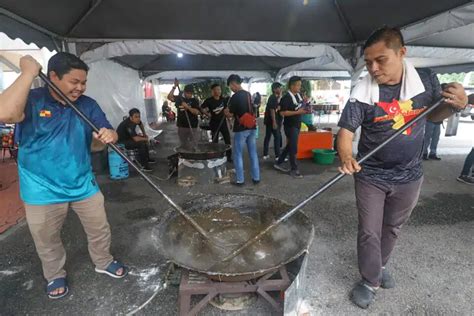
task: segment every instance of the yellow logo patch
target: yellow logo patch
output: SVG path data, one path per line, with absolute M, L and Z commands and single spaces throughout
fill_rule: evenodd
M 47 117 L 47 118 L 51 117 L 51 111 L 47 110 L 41 110 L 39 114 L 40 117 Z

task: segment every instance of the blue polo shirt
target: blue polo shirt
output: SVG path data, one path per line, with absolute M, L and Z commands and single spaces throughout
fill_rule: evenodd
M 17 141 L 19 142 L 18 167 L 20 182 L 20 196 L 25 203 L 33 205 L 44 205 L 77 201 L 90 197 L 99 191 L 91 166 L 91 154 L 92 130 L 69 106 L 64 106 L 53 98 L 47 88 L 38 88 L 30 91 L 25 109 L 25 118 L 18 126 Z M 113 129 L 95 100 L 86 96 L 81 96 L 74 104 L 99 128 Z

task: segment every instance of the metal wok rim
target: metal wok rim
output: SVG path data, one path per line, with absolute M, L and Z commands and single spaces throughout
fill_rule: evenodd
M 171 262 L 183 268 L 210 276 L 235 277 L 252 276 L 265 274 L 276 270 L 280 267 L 289 263 L 300 257 L 303 253 L 308 253 L 309 249 L 314 239 L 315 229 L 309 217 L 301 210 L 297 212 L 306 218 L 308 223 L 310 223 L 311 230 L 305 247 L 303 247 L 293 256 L 271 267 L 254 271 L 239 273 L 217 272 L 213 272 L 195 268 L 188 265 L 178 262 L 169 256 L 164 245 L 163 244 L 159 233 L 158 236 L 158 240 L 157 244 L 160 251 Z M 219 194 L 213 195 L 207 194 L 192 200 L 189 200 L 183 203 L 183 207 L 186 212 L 186 205 L 190 203 L 197 203 L 201 200 L 215 196 L 223 196 L 230 195 L 234 196 L 247 197 L 251 196 L 255 198 L 259 198 L 275 200 L 282 203 L 283 205 L 288 207 L 287 210 L 291 209 L 291 204 L 290 204 L 284 200 L 276 198 L 272 196 L 267 196 L 256 194 L 251 194 L 233 193 L 231 194 Z M 159 232 L 170 219 L 174 216 L 180 216 L 172 209 L 168 209 L 163 216 L 164 220 L 161 221 L 157 227 L 158 231 Z

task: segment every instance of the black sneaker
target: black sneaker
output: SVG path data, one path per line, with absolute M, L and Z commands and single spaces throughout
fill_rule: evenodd
M 284 172 L 286 173 L 290 171 L 290 170 L 284 167 L 280 164 L 275 163 L 273 167 L 277 170 L 282 171 L 280 172 Z
M 154 159 L 150 159 L 149 158 L 148 163 L 153 164 L 155 164 L 157 161 Z
M 439 161 L 442 159 L 435 154 L 431 154 L 427 157 L 431 160 L 435 160 Z
M 427 161 L 428 159 L 429 161 L 428 155 L 427 154 L 423 154 L 423 158 L 422 156 L 423 160 Z
M 297 178 L 299 179 L 303 178 L 303 175 L 298 171 L 300 170 L 292 170 L 290 173 L 290 174 L 293 178 Z
M 351 293 L 351 298 L 352 302 L 361 308 L 366 309 L 374 302 L 376 293 L 376 289 L 369 285 L 365 282 L 361 281 L 354 287 Z
M 260 180 L 253 180 L 252 178 L 252 181 L 254 185 L 258 185 L 260 182 Z
M 240 187 L 244 186 L 245 183 L 244 182 L 240 182 L 232 181 L 229 183 L 235 186 Z
M 470 177 L 466 175 L 462 175 L 460 176 L 456 179 L 456 180 L 463 183 L 470 185 L 474 185 L 474 177 Z

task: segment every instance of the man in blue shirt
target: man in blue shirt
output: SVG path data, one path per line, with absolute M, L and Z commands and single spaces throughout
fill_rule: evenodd
M 340 171 L 347 174 L 355 174 L 355 190 L 359 221 L 357 243 L 358 264 L 362 280 L 352 289 L 351 298 L 358 307 L 367 308 L 374 302 L 376 293 L 379 288 L 389 289 L 395 287 L 395 281 L 386 268 L 403 225 L 408 219 L 418 200 L 423 179 L 422 159 L 425 119 L 419 121 L 360 165 L 352 154 L 352 142 L 355 130 L 361 126 L 361 136 L 358 146 L 357 158 L 361 158 L 375 148 L 392 135 L 405 124 L 412 120 L 426 108 L 441 98 L 445 98 L 444 104 L 431 112 L 427 118 L 437 123 L 466 107 L 467 97 L 462 85 L 455 83 L 449 84 L 443 92 L 436 76 L 430 69 L 416 69 L 404 60 L 407 50 L 400 30 L 388 27 L 383 27 L 372 34 L 367 40 L 364 46 L 364 57 L 369 76 L 362 79 L 354 88 L 341 116 L 337 141 L 338 152 L 341 163 Z
M 55 299 L 67 295 L 68 289 L 64 267 L 66 254 L 60 238 L 60 232 L 70 206 L 77 213 L 87 235 L 89 253 L 96 267 L 94 271 L 118 278 L 126 276 L 128 268 L 114 259 L 110 253 L 111 234 L 104 207 L 104 198 L 92 173 L 90 151 L 92 138 L 105 144 L 116 142 L 118 137 L 96 101 L 84 95 L 86 85 L 88 66 L 76 56 L 66 53 L 58 53 L 51 58 L 48 64 L 48 77 L 99 129 L 99 133 L 93 133 L 92 129 L 55 93 L 48 88 L 29 89 L 34 79 L 38 74 L 40 67 L 31 57 L 25 57 L 20 61 L 21 75 L 12 85 L 8 98 L 2 106 L 9 107 L 9 123 L 18 123 L 17 139 L 20 145 L 18 160 L 18 167 L 20 182 L 20 195 L 25 204 L 27 222 L 42 264 L 44 276 L 48 283 L 47 293 L 50 298 Z

